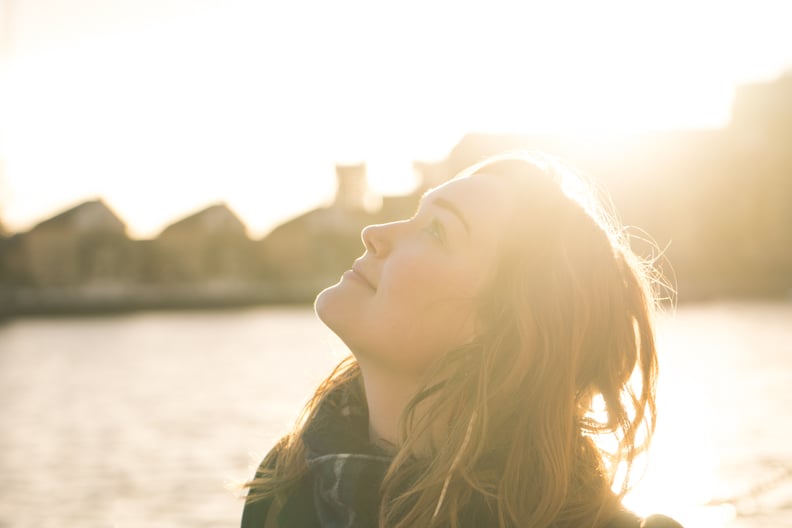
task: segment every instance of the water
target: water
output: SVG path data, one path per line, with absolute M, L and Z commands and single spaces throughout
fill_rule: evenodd
M 88 527 L 208 527 L 237 525 L 243 503 L 231 485 L 250 477 L 254 464 L 287 428 L 314 387 L 345 353 L 341 344 L 305 309 L 262 308 L 222 312 L 146 313 L 97 318 L 27 319 L 0 324 L 0 528 L 73 526 Z M 642 513 L 658 511 L 673 515 L 688 526 L 743 528 L 765 526 L 792 527 L 792 348 L 792 303 L 687 305 L 661 321 L 662 375 L 659 391 L 661 416 L 647 475 L 627 503 Z

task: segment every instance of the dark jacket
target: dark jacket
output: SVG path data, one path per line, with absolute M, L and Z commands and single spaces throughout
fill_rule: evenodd
M 279 528 L 376 528 L 380 500 L 379 486 L 391 461 L 391 455 L 368 441 L 368 416 L 366 406 L 361 396 L 353 391 L 339 389 L 328 396 L 303 434 L 308 471 L 289 496 L 278 514 Z M 485 528 L 498 525 L 493 510 L 480 496 L 473 499 L 459 518 L 464 528 Z M 606 528 L 682 528 L 679 524 L 665 516 L 653 516 L 644 520 L 625 510 L 611 521 Z M 272 501 L 262 500 L 245 504 L 241 524 L 242 528 L 263 528 Z

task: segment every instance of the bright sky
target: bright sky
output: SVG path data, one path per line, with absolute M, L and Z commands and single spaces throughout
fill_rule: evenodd
M 26 229 L 41 219 L 85 199 L 102 195 L 127 223 L 133 237 L 153 236 L 168 223 L 211 202 L 225 200 L 259 236 L 284 219 L 331 199 L 334 191 L 333 161 L 369 160 L 372 185 L 382 192 L 406 191 L 414 182 L 408 161 L 415 158 L 441 158 L 466 131 L 550 132 L 600 134 L 683 127 L 708 127 L 726 124 L 735 83 L 772 79 L 792 66 L 792 5 L 787 1 L 592 1 L 479 2 L 477 9 L 462 1 L 375 1 L 127 0 L 0 0 L 0 24 L 7 50 L 0 81 L 0 157 L 5 165 L 0 197 L 4 222 L 13 230 Z

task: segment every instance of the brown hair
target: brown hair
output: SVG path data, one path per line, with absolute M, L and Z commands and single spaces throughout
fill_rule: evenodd
M 654 305 L 652 264 L 640 261 L 629 248 L 627 237 L 582 188 L 579 179 L 549 157 L 536 154 L 509 154 L 485 160 L 462 174 L 483 173 L 512 180 L 519 203 L 497 254 L 497 272 L 481 293 L 478 304 L 479 331 L 473 343 L 447 353 L 427 373 L 426 382 L 401 415 L 401 442 L 383 482 L 379 527 L 457 526 L 465 505 L 475 499 L 488 505 L 501 527 L 597 527 L 613 516 L 630 485 L 630 472 L 637 454 L 647 447 L 655 426 L 655 386 L 657 363 L 652 321 Z M 301 433 L 329 392 L 344 385 L 362 392 L 359 368 L 353 358 L 346 358 L 319 387 L 292 433 L 283 438 L 249 486 L 256 489 L 248 500 L 264 497 L 285 497 L 306 470 Z M 444 441 L 431 444 L 431 456 L 416 459 L 417 446 L 426 443 L 437 423 L 445 424 Z M 602 439 L 611 439 L 609 451 Z

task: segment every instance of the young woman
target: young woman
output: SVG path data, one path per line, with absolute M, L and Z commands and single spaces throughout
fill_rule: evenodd
M 655 516 L 643 521 L 620 506 L 634 458 L 647 446 L 654 428 L 657 363 L 652 322 L 651 268 L 633 255 L 624 236 L 587 195 L 580 193 L 581 183 L 545 156 L 511 155 L 486 160 L 426 194 L 413 218 L 363 229 L 365 252 L 339 282 L 320 293 L 314 306 L 320 319 L 343 340 L 352 352 L 319 387 L 296 427 L 269 452 L 251 483 L 242 521 L 243 528 L 350 527 L 412 528 L 417 527 L 653 527 L 680 526 L 667 517 Z

